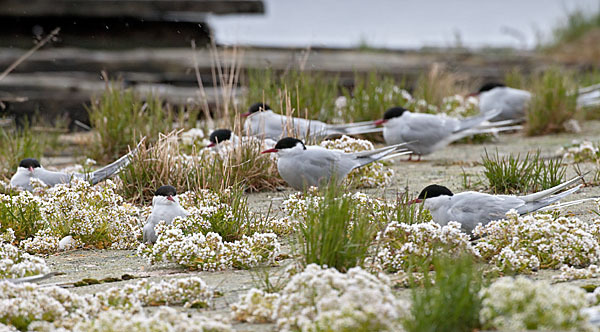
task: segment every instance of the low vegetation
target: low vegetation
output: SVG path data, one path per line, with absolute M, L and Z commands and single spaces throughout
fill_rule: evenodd
M 498 152 L 490 155 L 487 150 L 482 157 L 482 164 L 485 169 L 483 175 L 487 180 L 488 186 L 494 193 L 501 194 L 506 194 L 530 192 L 537 191 L 550 188 L 559 184 L 565 180 L 566 168 L 562 159 L 545 159 L 541 157 L 539 149 L 536 153 L 528 153 L 524 156 L 511 154 L 502 157 Z
M 566 131 L 565 123 L 569 120 L 578 118 L 579 114 L 577 104 L 577 85 L 574 80 L 573 75 L 557 68 L 552 68 L 547 70 L 541 75 L 532 77 L 531 88 L 532 96 L 527 113 L 527 118 L 526 133 L 531 136 L 536 135 L 543 135 Z
M 479 314 L 482 306 L 482 302 L 479 294 L 484 284 L 481 271 L 476 265 L 471 255 L 464 254 L 458 258 L 444 255 L 439 255 L 433 259 L 433 268 L 435 272 L 429 272 L 429 266 L 425 266 L 423 284 L 423 288 L 416 287 L 412 288 L 412 305 L 411 309 L 412 319 L 407 320 L 405 324 L 407 331 L 421 332 L 426 331 L 463 331 L 467 332 L 476 330 L 480 328 Z
M 121 193 L 127 200 L 147 204 L 151 202 L 155 189 L 162 185 L 169 184 L 175 187 L 179 192 L 194 191 L 205 188 L 220 191 L 232 186 L 240 186 L 249 191 L 258 191 L 266 189 L 273 189 L 283 184 L 283 180 L 278 176 L 275 163 L 267 155 L 261 154 L 262 146 L 259 140 L 246 142 L 242 144 L 233 144 L 229 141 L 220 143 L 219 150 L 192 148 L 188 155 L 183 146 L 178 143 L 178 133 L 172 133 L 166 136 L 162 136 L 156 143 L 142 143 L 135 157 L 128 166 L 118 174 L 122 182 Z
M 324 191 L 316 209 L 307 209 L 305 218 L 298 226 L 297 238 L 298 248 L 301 258 L 302 264 L 307 265 L 313 263 L 323 266 L 333 267 L 342 272 L 356 266 L 361 266 L 368 255 L 369 247 L 372 243 L 379 226 L 372 222 L 369 211 L 350 197 L 341 194 L 343 189 L 332 184 Z

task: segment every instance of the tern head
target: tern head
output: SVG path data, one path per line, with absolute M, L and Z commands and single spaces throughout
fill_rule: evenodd
M 212 147 L 217 145 L 217 144 L 230 139 L 232 135 L 232 131 L 228 129 L 217 129 L 212 132 L 209 137 L 210 143 L 207 147 Z
M 402 107 L 395 107 L 388 109 L 384 114 L 383 119 L 378 120 L 373 124 L 377 125 L 381 125 L 384 124 L 391 119 L 397 118 L 400 117 L 408 110 Z
M 31 172 L 36 168 L 40 168 L 41 166 L 38 160 L 33 158 L 27 158 L 20 161 L 19 167 L 27 169 Z
M 306 150 L 306 147 L 302 141 L 298 139 L 291 137 L 286 137 L 279 140 L 276 144 L 274 148 L 263 151 L 261 153 L 285 152 L 290 151 L 302 150 Z
M 166 185 L 159 187 L 155 192 L 153 202 L 157 202 L 163 204 L 170 204 L 177 203 L 173 196 L 176 196 L 176 188 L 172 186 L 168 185 Z
M 409 202 L 410 204 L 415 203 L 420 203 L 424 200 L 442 196 L 453 196 L 453 194 L 447 187 L 435 184 L 431 184 L 433 185 L 429 185 L 422 190 L 417 198 Z
M 479 92 L 469 94 L 469 96 L 475 96 L 480 94 L 484 92 L 490 91 L 495 88 L 498 87 L 505 87 L 505 85 L 501 83 L 497 82 L 490 82 L 483 84 L 478 91 Z
M 259 102 L 250 106 L 247 113 L 242 114 L 242 116 L 246 117 L 258 112 L 264 111 L 271 110 L 270 106 L 268 104 L 260 102 Z

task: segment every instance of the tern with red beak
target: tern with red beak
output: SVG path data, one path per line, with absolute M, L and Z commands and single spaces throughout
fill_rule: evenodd
M 158 188 L 155 193 L 152 204 L 152 211 L 147 220 L 143 230 L 143 243 L 155 243 L 157 239 L 155 232 L 155 226 L 163 219 L 167 224 L 171 224 L 174 218 L 181 216 L 186 216 L 189 214 L 179 203 L 176 197 L 176 188 L 170 185 L 166 185 Z
M 274 148 L 263 151 L 262 153 L 278 153 L 277 166 L 280 175 L 293 189 L 304 190 L 311 186 L 319 186 L 326 185 L 333 180 L 340 182 L 354 169 L 361 167 L 378 160 L 386 159 L 411 153 L 402 147 L 404 143 L 374 150 L 348 153 L 338 150 L 331 150 L 318 146 L 307 146 L 300 140 L 289 136 L 278 141 Z
M 536 211 L 556 202 L 580 189 L 582 184 L 558 194 L 554 194 L 582 179 L 584 176 L 579 176 L 551 188 L 535 193 L 523 196 L 503 195 L 494 195 L 470 191 L 454 194 L 446 187 L 434 184 L 426 187 L 421 191 L 417 199 L 410 203 L 419 203 L 424 201 L 424 207 L 430 211 L 434 221 L 442 226 L 451 221 L 460 222 L 464 231 L 471 232 L 479 222 L 484 225 L 493 220 L 503 219 L 509 210 L 515 209 L 520 215 Z
M 461 119 L 452 118 L 444 114 L 437 114 L 413 113 L 406 109 L 401 107 L 393 107 L 384 113 L 383 119 L 378 120 L 374 123 L 378 125 L 383 125 L 383 136 L 386 144 L 391 145 L 407 142 L 406 147 L 418 156 L 427 155 L 446 146 L 455 141 L 471 135 L 486 133 L 495 133 L 500 131 L 520 129 L 520 126 L 502 127 L 486 126 L 482 127 L 478 127 L 491 118 L 497 115 L 499 111 L 491 112 L 477 116 Z
M 10 183 L 12 187 L 25 189 L 32 192 L 33 188 L 30 182 L 31 179 L 37 179 L 50 186 L 54 186 L 58 184 L 70 182 L 74 178 L 90 181 L 91 184 L 96 184 L 118 173 L 120 170 L 128 165 L 131 159 L 136 154 L 138 149 L 136 148 L 109 165 L 89 173 L 69 173 L 46 170 L 41 165 L 37 159 L 31 158 L 23 159 L 20 163 L 16 173 L 12 177 Z
M 316 120 L 311 120 L 277 114 L 272 111 L 269 105 L 262 103 L 254 103 L 249 109 L 247 113 L 241 115 L 247 118 L 244 124 L 246 135 L 260 137 L 277 140 L 289 134 L 303 138 L 320 138 L 332 135 L 353 135 L 377 132 L 381 132 L 382 129 L 376 126 L 373 121 L 336 125 L 332 125 Z

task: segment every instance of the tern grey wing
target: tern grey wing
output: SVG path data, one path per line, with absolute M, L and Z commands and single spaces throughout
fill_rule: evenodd
M 519 198 L 526 202 L 533 202 L 538 201 L 563 189 L 573 184 L 582 179 L 585 174 L 575 177 L 565 182 L 551 188 L 535 193 L 523 196 L 519 196 Z
M 35 176 L 46 184 L 50 186 L 54 186 L 58 184 L 66 183 L 70 182 L 72 175 L 63 172 L 59 172 L 51 171 L 41 168 L 35 170 Z
M 428 154 L 445 145 L 451 142 L 446 143 L 446 142 L 454 130 L 456 123 L 450 120 L 457 120 L 455 119 L 445 119 L 436 116 L 418 117 L 412 117 L 406 121 L 405 121 L 403 126 L 399 128 L 401 137 L 404 142 L 414 142 L 406 145 L 407 148 L 417 154 L 424 155 Z
M 129 164 L 132 158 L 136 155 L 140 145 L 141 145 L 145 138 L 145 136 L 135 148 L 127 154 L 118 159 L 114 162 L 93 172 L 87 174 L 83 174 L 83 177 L 88 180 L 94 185 L 114 175 Z
M 453 132 L 455 133 L 470 129 L 475 127 L 487 121 L 488 121 L 497 116 L 501 113 L 501 109 L 497 109 L 489 112 L 482 113 L 478 115 L 459 120 L 459 125 L 455 128 Z
M 278 160 L 277 165 L 280 176 L 292 187 L 298 190 L 302 190 L 310 186 L 318 186 L 323 183 L 331 180 L 335 175 L 338 182 L 352 169 L 352 165 L 348 165 L 348 161 L 341 161 L 340 155 L 343 154 L 339 151 L 310 147 L 300 155 L 280 157 Z
M 463 228 L 467 231 L 472 231 L 478 223 L 486 224 L 493 220 L 501 219 L 505 217 L 506 212 L 513 208 L 517 208 L 523 204 L 523 201 L 513 196 L 498 196 L 474 192 L 466 192 L 455 195 L 451 197 L 451 205 L 448 211 L 449 221 L 455 221 L 460 222 Z
M 556 202 L 580 189 L 583 185 L 579 185 L 575 187 L 556 195 L 550 196 L 545 197 L 539 200 L 527 202 L 523 205 L 517 209 L 519 214 L 524 214 L 528 213 L 533 212 Z

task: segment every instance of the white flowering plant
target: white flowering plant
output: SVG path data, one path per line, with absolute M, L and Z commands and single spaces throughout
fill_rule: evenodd
M 124 312 L 112 309 L 102 312 L 92 320 L 79 322 L 73 330 L 86 332 L 107 331 L 122 331 L 135 332 L 158 331 L 199 332 L 231 332 L 233 331 L 230 325 L 222 320 L 200 316 L 189 317 L 187 314 L 168 307 L 162 307 L 151 313 L 147 313 L 143 311 L 135 313 L 129 312 Z
M 376 188 L 389 185 L 391 183 L 394 172 L 391 168 L 386 167 L 385 162 L 374 162 L 362 167 L 351 171 L 348 175 L 346 180 L 350 183 L 351 186 L 358 188 Z M 319 146 L 334 150 L 340 150 L 347 153 L 374 150 L 374 144 L 367 140 L 358 139 L 343 135 L 342 137 L 334 140 L 326 140 L 321 142 Z
M 0 236 L 0 279 L 11 278 L 18 278 L 47 273 L 50 271 L 43 258 L 37 257 L 24 252 L 17 247 L 11 244 L 15 239 L 14 232 L 10 229 L 9 229 Z
M 384 230 L 378 233 L 376 240 L 378 244 L 377 251 L 373 257 L 369 259 L 374 269 L 392 272 L 399 272 L 408 271 L 411 266 L 420 266 L 430 261 L 435 255 L 443 253 L 450 254 L 459 254 L 465 252 L 472 252 L 469 235 L 463 232 L 459 223 L 451 222 L 443 227 L 433 221 L 411 224 L 391 221 Z
M 596 162 L 600 160 L 600 149 L 597 144 L 587 140 L 581 141 L 583 142 L 574 141 L 570 144 L 564 145 L 558 150 L 558 154 L 562 155 L 566 159 L 572 160 L 577 163 L 589 161 Z
M 99 292 L 93 295 L 80 295 L 59 287 L 53 286 L 42 287 L 35 284 L 26 283 L 22 284 L 14 284 L 10 282 L 0 282 L 0 323 L 15 327 L 20 330 L 33 330 L 38 327 L 53 330 L 57 328 L 83 330 L 74 326 L 94 326 L 107 310 L 121 317 L 127 317 L 131 315 L 144 315 L 143 306 L 155 306 L 164 304 L 173 305 L 183 305 L 187 307 L 204 307 L 210 304 L 214 293 L 199 277 L 190 277 L 175 280 L 174 282 L 164 281 L 154 283 L 144 280 L 134 284 L 123 287 L 115 287 L 103 292 Z M 181 323 L 176 320 L 167 319 L 164 323 L 169 325 Z M 119 326 L 126 323 L 117 319 L 114 326 Z
M 38 188 L 37 192 L 33 194 L 24 190 L 16 195 L 0 195 L 0 217 L 1 229 L 16 227 L 15 231 L 16 239 L 21 242 L 21 247 L 31 253 L 49 254 L 58 250 L 60 240 L 66 236 L 73 236 L 73 241 L 70 247 L 87 245 L 99 248 L 128 249 L 136 248 L 141 235 L 143 210 L 123 201 L 122 197 L 115 193 L 116 184 L 108 179 L 101 185 L 93 186 L 84 180 L 73 179 L 70 183 L 57 185 L 51 188 Z
M 510 210 L 504 219 L 493 221 L 484 226 L 480 224 L 473 230 L 473 235 L 481 237 L 474 246 L 475 253 L 498 267 L 503 271 L 526 272 L 539 269 L 558 268 L 565 264 L 573 266 L 582 267 L 597 263 L 600 258 L 600 220 L 594 220 L 591 224 L 574 217 L 566 217 L 548 213 L 538 213 L 521 216 L 514 210 Z
M 408 303 L 398 299 L 393 295 L 388 278 L 384 275 L 376 276 L 358 267 L 352 268 L 346 273 L 341 273 L 333 268 L 321 267 L 315 264 L 310 264 L 301 272 L 293 276 L 285 287 L 278 293 L 269 293 L 256 289 L 251 289 L 247 294 L 240 296 L 240 302 L 232 305 L 233 319 L 249 322 L 276 322 L 281 331 L 396 331 L 404 319 L 408 317 Z
M 534 281 L 522 276 L 516 278 L 508 277 L 500 278 L 488 287 L 479 291 L 482 298 L 482 308 L 480 312 L 480 320 L 484 328 L 515 331 L 526 330 L 546 330 L 577 331 L 590 330 L 586 318 L 581 310 L 587 306 L 585 291 L 578 287 L 564 284 L 552 285 L 546 281 Z

